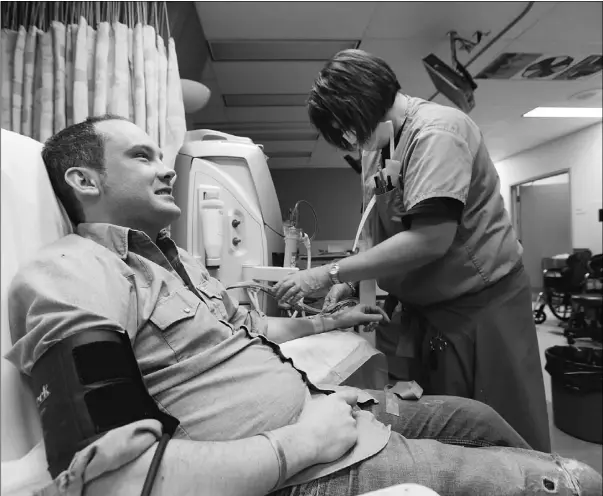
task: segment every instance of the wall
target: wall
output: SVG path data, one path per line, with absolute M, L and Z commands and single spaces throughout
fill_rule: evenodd
M 589 248 L 595 253 L 603 253 L 602 240 L 602 223 L 598 222 L 598 209 L 602 208 L 602 172 L 603 168 L 602 153 L 602 141 L 603 125 L 599 123 L 577 132 L 544 144 L 509 158 L 496 164 L 501 180 L 501 190 L 507 209 L 511 213 L 511 186 L 537 177 L 566 169 L 570 170 L 572 212 L 571 216 L 572 228 L 572 243 L 574 248 Z
M 283 169 L 273 169 L 271 173 L 279 200 L 283 217 L 287 217 L 289 209 L 293 207 L 297 201 L 303 199 L 312 204 L 318 217 L 319 232 L 313 245 L 313 253 L 319 248 L 326 249 L 326 245 L 333 241 L 346 249 L 350 248 L 360 221 L 361 195 L 360 176 L 350 168 Z M 313 219 L 311 211 L 306 205 L 301 205 L 300 225 L 310 235 L 313 231 Z

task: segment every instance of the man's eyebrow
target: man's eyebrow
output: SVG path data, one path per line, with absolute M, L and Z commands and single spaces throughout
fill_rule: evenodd
M 132 154 L 136 152 L 137 151 L 143 151 L 152 156 L 158 155 L 160 160 L 163 160 L 163 152 L 159 149 L 157 149 L 148 145 L 135 145 L 130 148 L 127 152 L 128 154 Z

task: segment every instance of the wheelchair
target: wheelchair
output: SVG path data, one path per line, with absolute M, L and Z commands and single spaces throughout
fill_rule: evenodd
M 564 331 L 564 336 L 568 339 L 568 344 L 573 345 L 578 338 L 589 338 L 595 341 L 603 342 L 602 330 L 603 298 L 602 290 L 603 286 L 602 263 L 603 255 L 600 254 L 593 257 L 589 262 L 589 272 L 587 276 L 586 284 L 584 293 L 571 296 L 572 310 L 567 326 Z
M 536 325 L 546 322 L 545 306 L 548 306 L 553 315 L 562 322 L 568 322 L 572 313 L 572 296 L 582 294 L 585 290 L 589 274 L 589 261 L 593 255 L 589 250 L 580 250 L 566 258 L 565 267 L 547 269 L 543 271 L 543 291 L 539 293 L 533 312 Z

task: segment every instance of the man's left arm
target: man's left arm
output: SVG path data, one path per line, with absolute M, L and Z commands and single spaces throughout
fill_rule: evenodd
M 417 135 L 404 180 L 404 204 L 406 212 L 404 221 L 410 223 L 410 228 L 397 234 L 366 251 L 340 261 L 339 279 L 343 282 L 376 279 L 389 276 L 394 272 L 407 272 L 424 266 L 444 256 L 454 240 L 467 196 L 471 178 L 474 157 L 466 140 L 456 133 L 435 127 L 431 127 Z
M 266 317 L 266 337 L 271 340 L 279 344 L 311 335 L 318 334 L 334 330 L 350 328 L 359 325 L 365 325 L 371 323 L 384 321 L 389 323 L 389 318 L 381 308 L 374 306 L 359 304 L 354 307 L 342 310 L 333 314 L 324 316 L 319 314 L 309 318 L 290 318 Z

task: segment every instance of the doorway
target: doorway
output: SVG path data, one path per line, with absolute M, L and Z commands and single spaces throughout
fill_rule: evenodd
M 523 259 L 533 290 L 538 291 L 542 289 L 542 259 L 564 253 L 572 253 L 570 177 L 568 170 L 544 177 L 537 178 L 512 186 L 513 222 L 519 238 L 524 250 Z

